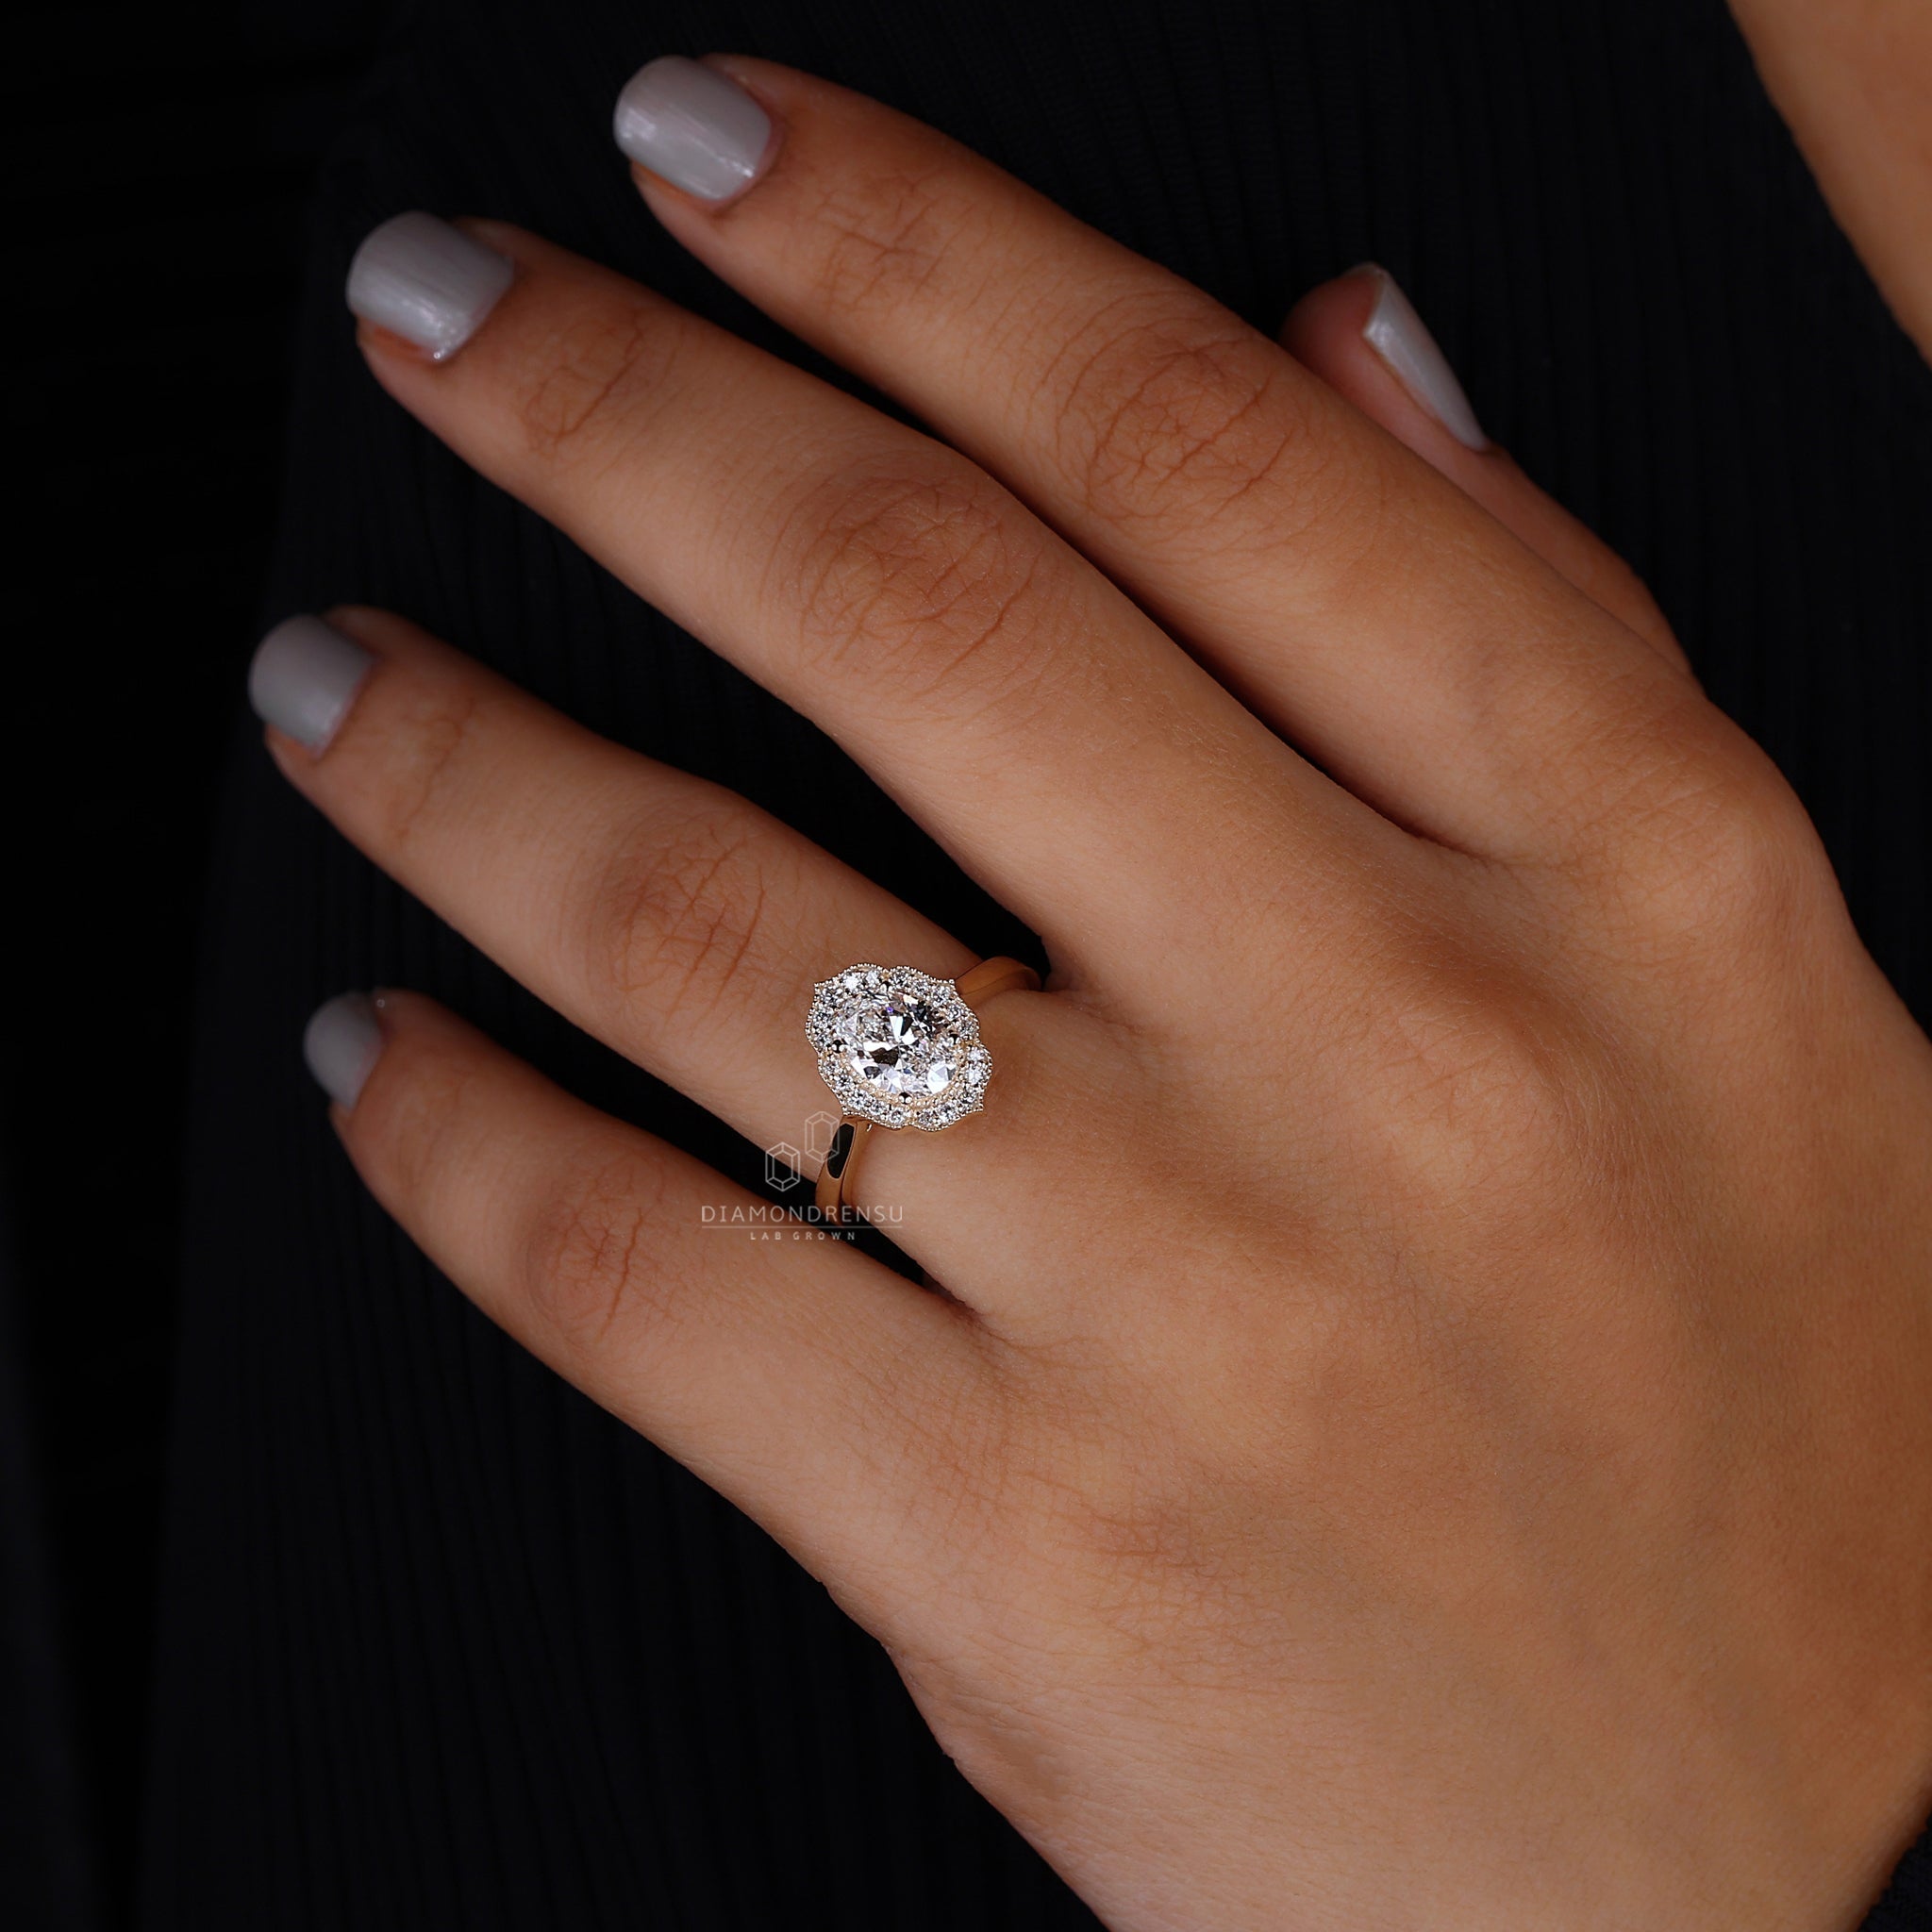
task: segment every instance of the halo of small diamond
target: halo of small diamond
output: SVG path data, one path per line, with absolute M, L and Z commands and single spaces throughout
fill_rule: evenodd
M 992 1059 L 979 1037 L 977 1019 L 951 980 L 938 978 L 905 965 L 887 967 L 864 961 L 817 984 L 804 1030 L 818 1058 L 819 1073 L 846 1113 L 892 1129 L 910 1125 L 936 1132 L 982 1108 Z

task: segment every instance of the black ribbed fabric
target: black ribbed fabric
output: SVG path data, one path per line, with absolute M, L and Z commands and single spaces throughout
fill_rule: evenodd
M 1885 1893 L 1865 1921 L 1860 1932 L 1922 1932 L 1932 1924 L 1932 1828 L 1928 1828 L 1907 1853 L 1894 1873 Z
M 1775 754 L 1819 817 L 1869 942 L 1924 1017 L 1932 992 L 1924 759 L 1932 384 L 1829 220 L 1717 0 L 1122 0 L 1088 16 L 1025 0 L 948 8 L 861 1 L 424 0 L 393 41 L 321 192 L 272 617 L 350 598 L 400 608 L 611 737 L 724 780 L 795 822 L 990 953 L 1027 943 L 817 732 L 611 584 L 564 539 L 471 475 L 380 394 L 357 358 L 338 291 L 352 246 L 375 221 L 410 206 L 515 218 L 815 367 L 665 240 L 637 202 L 607 133 L 616 89 L 655 54 L 739 48 L 817 70 L 931 120 L 1270 330 L 1306 287 L 1368 257 L 1395 270 L 1444 342 L 1489 429 L 1647 575 L 1713 693 Z M 657 1452 L 556 1381 L 471 1312 L 366 1200 L 333 1141 L 297 1053 L 305 1015 L 340 989 L 389 982 L 432 991 L 592 1100 L 669 1134 L 756 1186 L 752 1150 L 558 1021 L 372 870 L 274 776 L 238 696 L 198 1018 L 184 1317 L 142 1914 L 150 1931 L 300 1928 L 1033 1928 L 1092 1921 L 936 1750 L 883 1657 L 762 1535 Z
M 50 1571 L 18 1351 L 19 1299 L 9 1204 L 0 1197 L 0 1918 L 38 1932 L 92 1932 L 99 1902 L 84 1816 Z

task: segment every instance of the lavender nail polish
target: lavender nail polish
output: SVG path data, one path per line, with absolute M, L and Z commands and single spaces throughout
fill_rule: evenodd
M 373 1000 L 363 992 L 347 992 L 332 998 L 315 1010 L 304 1029 L 303 1053 L 310 1073 L 331 1099 L 346 1108 L 353 1108 L 382 1050 L 383 1039 Z
M 649 62 L 626 84 L 616 106 L 612 128 L 616 143 L 627 157 L 684 191 L 704 200 L 720 201 L 751 184 L 762 171 L 774 126 L 768 114 L 749 93 L 713 68 L 673 55 Z
M 1379 267 L 1369 265 L 1357 272 L 1374 276 L 1379 290 L 1362 335 L 1419 407 L 1432 416 L 1466 447 L 1480 452 L 1491 447 L 1463 389 L 1432 335 L 1393 276 Z
M 376 659 L 358 642 L 313 616 L 296 616 L 273 628 L 257 647 L 248 675 L 248 697 L 257 715 L 318 756 L 327 749 Z
M 436 362 L 449 359 L 470 340 L 513 280 L 513 265 L 504 257 L 432 215 L 415 211 L 397 216 L 371 232 L 356 253 L 344 290 L 348 307 L 358 317 L 393 332 L 427 351 Z

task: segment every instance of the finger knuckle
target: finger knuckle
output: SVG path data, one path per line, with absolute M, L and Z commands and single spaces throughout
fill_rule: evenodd
M 1283 358 L 1233 317 L 1206 303 L 1163 296 L 1135 299 L 1105 309 L 1068 344 L 1058 377 L 1045 390 L 1055 398 L 1052 432 L 1058 458 L 1084 506 L 1105 520 L 1131 525 L 1156 519 L 1196 526 L 1257 491 L 1268 490 L 1272 529 L 1276 538 L 1291 533 L 1298 503 L 1312 510 L 1314 498 L 1297 488 L 1297 470 L 1317 462 L 1308 413 L 1284 375 Z
M 484 715 L 483 697 L 473 681 L 441 676 L 413 683 L 390 717 L 379 821 L 386 853 L 401 852 L 460 808 L 460 798 L 470 779 L 471 757 Z
M 522 433 L 529 453 L 553 467 L 595 458 L 616 436 L 634 429 L 641 398 L 666 393 L 681 334 L 655 305 L 641 300 L 587 301 L 547 345 L 541 375 L 524 394 L 519 409 Z
M 851 481 L 801 515 L 782 544 L 782 606 L 796 612 L 800 656 L 811 674 L 822 677 L 864 678 L 873 695 L 899 706 L 951 708 L 1003 693 L 1029 676 L 1040 657 L 1026 646 L 1043 557 L 1041 536 L 1027 532 L 1000 488 L 975 472 L 937 466 L 879 472 Z
M 1685 759 L 1644 794 L 1625 845 L 1621 897 L 1638 925 L 1674 950 L 1688 945 L 1700 956 L 1720 939 L 1731 950 L 1753 941 L 1775 944 L 1790 937 L 1819 904 L 1837 895 L 1828 860 L 1798 797 L 1769 759 L 1753 746 L 1726 744 L 1718 757 Z
M 812 276 L 814 294 L 829 308 L 890 309 L 927 292 L 945 260 L 968 258 L 986 236 L 994 210 L 991 199 L 962 182 L 949 158 L 926 164 L 841 174 L 827 184 L 812 217 L 820 243 Z
M 646 1164 L 628 1152 L 584 1163 L 534 1215 L 524 1253 L 524 1300 L 536 1319 L 572 1354 L 588 1354 L 607 1347 L 620 1328 L 627 1338 L 670 1319 L 676 1304 L 674 1284 L 652 1237 L 661 1223 L 661 1203 Z
M 1561 1002 L 1526 974 L 1500 974 L 1495 961 L 1471 962 L 1459 972 L 1439 958 L 1419 985 L 1384 1002 L 1375 1017 L 1375 1090 L 1399 1129 L 1389 1144 L 1398 1149 L 1403 1189 L 1458 1217 L 1479 1203 L 1491 1213 L 1518 1199 L 1556 1164 L 1576 1165 L 1586 1159 L 1607 1071 Z
M 659 1022 L 693 1019 L 722 1004 L 769 997 L 774 988 L 748 991 L 746 982 L 770 975 L 768 950 L 762 942 L 772 904 L 787 896 L 774 874 L 785 861 L 754 824 L 708 811 L 649 827 L 642 840 L 621 850 L 590 897 L 591 967 L 615 1001 L 627 1008 L 647 1007 Z

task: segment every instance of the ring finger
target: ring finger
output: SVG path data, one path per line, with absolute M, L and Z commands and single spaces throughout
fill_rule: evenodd
M 804 1142 L 809 1117 L 836 1110 L 804 1041 L 803 1020 L 813 982 L 861 958 L 956 977 L 974 956 L 924 916 L 735 793 L 604 741 L 398 617 L 352 608 L 280 626 L 259 650 L 250 688 L 283 774 L 363 851 L 549 1005 L 762 1144 Z M 944 1135 L 874 1136 L 864 1194 L 903 1210 L 893 1236 L 968 1299 L 989 1271 L 984 1203 L 1003 1199 L 999 1244 L 1029 1238 L 1028 1151 L 1045 1143 L 1049 1112 L 1092 1113 L 1079 1103 L 1088 1070 L 1110 1065 L 1097 1021 L 1074 1003 L 1021 992 L 991 1003 L 983 1024 L 998 1073 L 989 1112 Z M 1110 1105 L 1120 1106 L 1121 1072 L 1111 1070 Z

